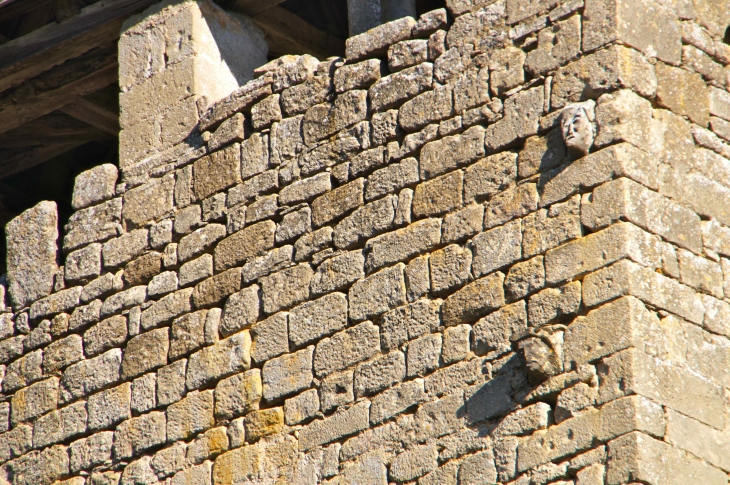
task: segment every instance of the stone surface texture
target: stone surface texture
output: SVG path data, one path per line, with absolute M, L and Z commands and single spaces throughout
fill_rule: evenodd
M 730 95 L 727 2 L 711 0 L 446 0 L 444 9 L 385 23 L 348 40 L 346 60 L 287 55 L 265 64 L 257 31 L 202 0 L 160 4 L 128 22 L 119 41 L 122 126 L 120 170 L 105 164 L 78 175 L 68 225 L 59 230 L 55 202 L 42 202 L 7 224 L 8 294 L 0 306 L 0 484 L 16 485 L 316 485 L 621 485 L 728 484 L 730 469 Z M 233 70 L 248 66 L 250 76 L 232 79 L 220 73 L 222 60 Z

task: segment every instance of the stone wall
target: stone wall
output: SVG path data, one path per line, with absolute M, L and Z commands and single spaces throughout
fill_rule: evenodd
M 181 143 L 117 170 L 106 164 L 78 176 L 74 197 L 75 213 L 57 240 L 55 204 L 43 202 L 7 225 L 9 305 L 1 317 L 0 481 L 16 485 L 205 484 L 514 484 L 727 484 L 730 465 L 730 56 L 728 7 L 722 1 L 531 0 L 447 1 L 448 9 L 388 23 L 347 41 L 347 60 L 288 56 L 256 69 L 257 78 L 210 106 L 203 103 L 195 130 Z

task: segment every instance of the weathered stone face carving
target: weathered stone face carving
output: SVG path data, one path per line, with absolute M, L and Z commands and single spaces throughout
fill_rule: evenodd
M 584 102 L 571 104 L 565 107 L 562 112 L 560 118 L 561 130 L 565 144 L 571 155 L 575 158 L 579 158 L 587 154 L 592 146 L 595 136 L 595 102 L 592 100 Z

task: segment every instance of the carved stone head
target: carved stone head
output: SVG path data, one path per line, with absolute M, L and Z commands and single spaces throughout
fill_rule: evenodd
M 560 119 L 561 130 L 565 144 L 571 155 L 575 158 L 580 158 L 588 153 L 593 144 L 595 133 L 595 103 L 592 99 L 584 102 L 569 104 L 562 111 Z

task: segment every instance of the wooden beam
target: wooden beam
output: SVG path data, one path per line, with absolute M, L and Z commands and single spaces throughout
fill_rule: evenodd
M 40 7 L 51 2 L 53 0 L 0 0 L 0 21 L 2 21 L 16 17 Z
M 33 147 L 29 149 L 19 150 L 4 150 L 0 151 L 0 179 L 25 170 L 46 161 L 86 143 L 86 141 L 75 140 L 63 143 L 54 143 Z
M 263 12 L 278 5 L 285 0 L 222 0 L 218 2 L 226 9 L 239 12 L 252 17 L 262 13 Z
M 61 111 L 85 123 L 118 137 L 119 129 L 119 113 L 112 111 L 85 98 L 81 97 L 75 101 L 61 108 Z
M 132 14 L 156 2 L 158 0 L 101 0 L 83 9 L 79 15 L 74 16 L 63 22 L 49 24 L 26 35 L 12 40 L 0 46 L 0 91 L 6 90 L 40 74 L 45 71 L 66 61 L 119 38 L 120 29 L 124 20 Z
M 270 51 L 279 54 L 310 54 L 322 59 L 332 56 L 342 56 L 345 52 L 345 45 L 344 41 L 316 28 L 293 13 L 280 7 L 272 7 L 252 19 L 265 31 Z
M 18 148 L 63 143 L 96 141 L 94 140 L 114 139 L 115 136 L 60 112 L 53 112 L 0 135 L 0 148 Z
M 118 73 L 116 45 L 103 49 L 98 49 L 56 67 L 19 87 L 0 94 L 0 133 L 6 132 L 32 120 L 56 110 L 74 101 L 79 97 L 98 90 L 117 81 Z

